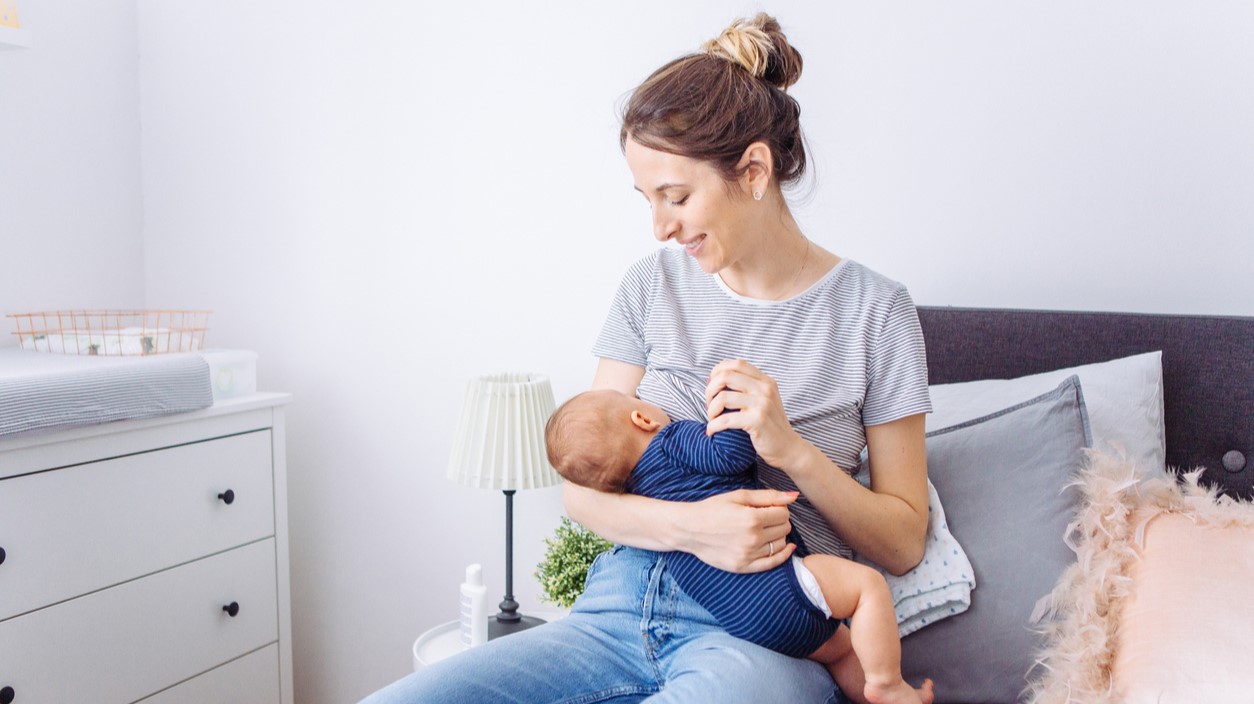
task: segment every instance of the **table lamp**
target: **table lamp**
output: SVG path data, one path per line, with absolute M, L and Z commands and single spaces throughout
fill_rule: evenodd
M 545 425 L 556 407 L 549 379 L 542 375 L 526 373 L 506 373 L 473 378 L 467 385 L 464 402 L 449 462 L 448 477 L 461 484 L 476 488 L 502 490 L 505 496 L 506 592 L 498 614 L 489 620 L 488 640 L 545 623 L 542 619 L 521 615 L 513 594 L 512 542 L 513 496 L 517 490 L 548 487 L 561 483 L 561 478 L 548 462 L 544 438 Z

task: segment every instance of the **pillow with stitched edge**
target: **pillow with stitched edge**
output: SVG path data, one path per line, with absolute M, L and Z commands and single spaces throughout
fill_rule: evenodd
M 902 639 L 903 673 L 908 682 L 934 679 L 937 702 L 1015 702 L 1026 686 L 1043 638 L 1030 623 L 1038 601 L 1047 596 L 1075 557 L 1062 538 L 1077 505 L 1078 491 L 1067 485 L 1079 469 L 1091 436 L 1080 380 L 1072 375 L 1051 391 L 1011 407 L 927 435 L 928 473 L 945 507 L 949 528 L 972 562 L 977 584 L 968 610 L 930 625 Z
M 1010 379 L 998 379 L 929 386 L 933 409 L 926 422 L 929 430 L 949 427 L 1028 399 L 1052 389 L 1066 377 L 1077 375 L 1082 385 L 1093 436 L 1093 447 L 1109 454 L 1123 455 L 1147 469 L 1162 470 L 1165 465 L 1165 440 L 1161 351 L 1155 351 L 1103 362 L 1079 366 Z

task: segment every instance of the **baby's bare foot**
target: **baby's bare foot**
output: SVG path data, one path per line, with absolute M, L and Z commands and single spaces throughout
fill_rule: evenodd
M 920 698 L 922 704 L 933 704 L 934 699 L 933 682 L 930 678 L 926 678 L 922 686 L 918 689 L 916 691 Z
M 896 683 L 888 684 L 877 684 L 869 682 L 864 686 L 864 695 L 869 704 L 932 704 L 934 699 L 933 684 L 930 679 L 926 679 L 922 687 L 915 689 L 911 688 L 905 681 L 899 679 Z

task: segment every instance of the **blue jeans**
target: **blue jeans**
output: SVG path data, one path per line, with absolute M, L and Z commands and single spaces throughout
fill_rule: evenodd
M 361 704 L 482 704 L 486 702 L 524 704 L 577 704 L 647 702 L 658 704 L 721 702 L 794 702 L 802 704 L 837 704 L 845 701 L 825 668 L 812 661 L 785 656 L 728 635 L 703 608 L 686 596 L 667 573 L 664 554 L 619 546 L 597 558 L 589 573 L 586 589 L 566 618 L 492 641 L 425 668 L 367 697 Z

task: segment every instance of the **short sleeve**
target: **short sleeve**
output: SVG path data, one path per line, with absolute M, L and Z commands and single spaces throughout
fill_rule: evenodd
M 648 355 L 644 333 L 657 258 L 656 253 L 639 261 L 629 269 L 620 284 L 600 333 L 592 350 L 595 356 L 645 367 Z
M 863 424 L 868 426 L 882 424 L 912 415 L 930 412 L 925 345 L 916 309 L 907 290 L 903 287 L 898 289 L 884 317 L 879 333 L 875 336 L 868 363 L 868 382 L 863 408 Z

